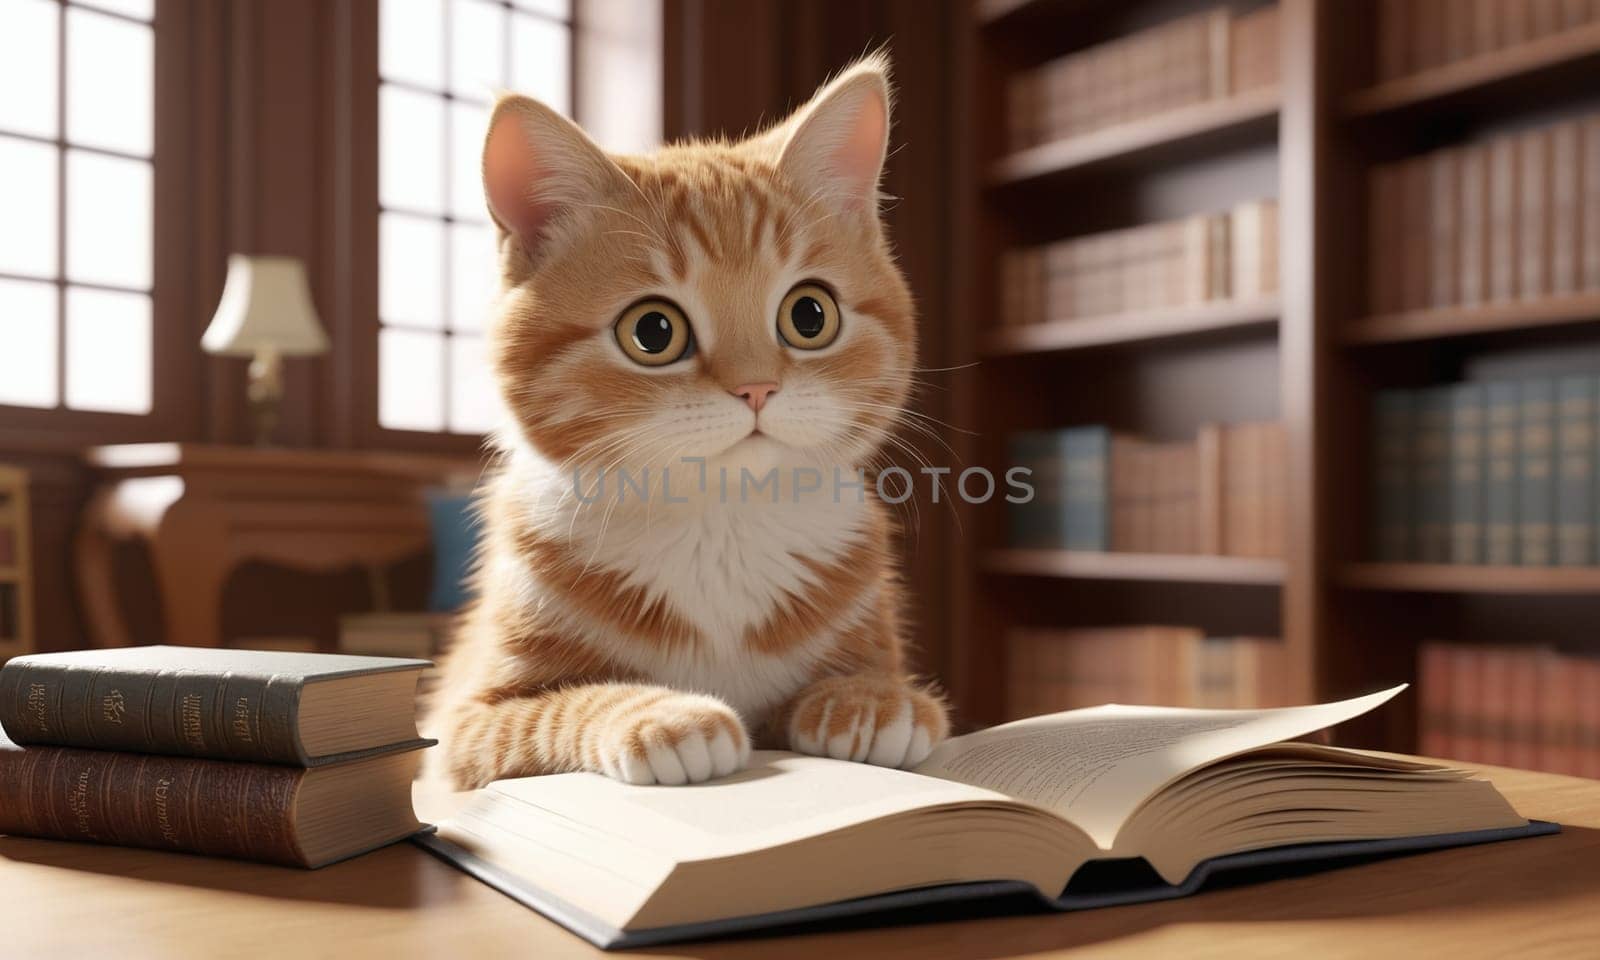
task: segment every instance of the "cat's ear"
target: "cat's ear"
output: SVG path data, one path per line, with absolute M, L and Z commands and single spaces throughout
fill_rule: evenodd
M 574 123 L 537 100 L 518 95 L 508 95 L 499 100 L 491 116 L 483 154 L 483 182 L 490 213 L 502 227 L 516 236 L 529 255 L 536 257 L 553 221 L 573 208 L 602 202 L 604 198 L 627 188 L 626 174 Z
M 891 93 L 888 57 L 878 52 L 856 63 L 820 90 L 787 124 L 788 134 L 780 153 L 779 170 L 809 195 L 816 197 L 842 211 L 876 211 L 879 182 L 886 154 L 891 120 Z

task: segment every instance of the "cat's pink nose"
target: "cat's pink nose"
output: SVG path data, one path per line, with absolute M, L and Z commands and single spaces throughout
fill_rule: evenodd
M 771 395 L 777 392 L 779 385 L 774 382 L 764 382 L 744 385 L 734 388 L 730 393 L 744 400 L 754 412 L 759 413 L 768 401 Z

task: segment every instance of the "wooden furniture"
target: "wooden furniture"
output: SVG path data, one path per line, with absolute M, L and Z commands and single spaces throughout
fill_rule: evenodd
M 987 960 L 1002 957 L 1145 957 L 1422 956 L 1512 956 L 1534 945 L 1551 957 L 1600 955 L 1600 782 L 1492 768 L 1485 771 L 1524 815 L 1565 823 L 1563 835 L 1425 854 L 1255 885 L 1220 890 L 1181 900 L 1060 915 L 1016 917 L 661 948 L 651 954 L 680 957 L 906 957 Z M 25 922 L 8 925 L 5 950 L 19 956 L 291 956 L 361 958 L 460 957 L 602 957 L 574 935 L 416 848 L 404 844 L 312 873 L 198 857 L 0 837 L 0 904 Z M 446 815 L 451 801 L 419 787 L 418 812 L 427 820 Z
M 1177 621 L 1220 635 L 1281 636 L 1289 648 L 1294 699 L 1329 700 L 1416 678 L 1417 645 L 1424 640 L 1551 643 L 1597 652 L 1591 626 L 1600 615 L 1600 569 L 1454 567 L 1372 563 L 1367 541 L 1372 397 L 1379 390 L 1449 382 L 1523 347 L 1572 347 L 1596 353 L 1600 300 L 1595 293 L 1372 316 L 1367 308 L 1369 168 L 1481 135 L 1600 110 L 1600 23 L 1589 23 L 1377 84 L 1377 0 L 1280 0 L 1281 78 L 1276 88 L 1204 103 L 1012 154 L 1004 149 L 1008 78 L 1057 57 L 1221 2 L 1202 0 L 980 0 L 967 8 L 958 63 L 972 78 L 957 121 L 969 134 L 953 158 L 969 189 L 955 255 L 966 314 L 975 319 L 964 359 L 982 361 L 951 419 L 978 434 L 962 451 L 991 470 L 1005 463 L 1007 435 L 1020 430 L 1098 423 L 1160 439 L 1186 439 L 1202 421 L 1282 419 L 1288 436 L 1288 553 L 1275 568 L 1250 560 L 1067 554 L 1005 550 L 1004 511 L 969 511 L 976 549 L 951 604 L 967 613 L 947 681 L 963 716 L 982 723 L 1004 718 L 1004 638 L 1011 625 L 1056 627 Z M 1279 199 L 1280 295 L 1268 301 L 1000 327 L 999 254 L 1010 248 L 1216 210 L 1262 196 Z M 1339 729 L 1341 742 L 1397 750 L 1416 748 L 1416 696 Z M 1262 0 L 1235 0 L 1235 11 L 1254 9 Z
M 27 473 L 17 468 L 0 465 L 0 664 L 11 657 L 31 652 L 34 648 L 33 598 L 34 594 L 30 504 Z
M 478 462 L 444 457 L 176 444 L 143 444 L 93 448 L 87 455 L 100 483 L 86 508 L 77 541 L 77 576 L 85 619 L 94 645 L 128 645 L 132 639 L 117 604 L 111 550 L 117 540 L 136 538 L 148 545 L 164 611 L 166 643 L 201 646 L 221 645 L 222 590 L 230 573 L 243 561 L 259 560 L 308 571 L 331 571 L 360 565 L 374 570 L 425 550 L 431 538 L 423 490 L 478 476 Z

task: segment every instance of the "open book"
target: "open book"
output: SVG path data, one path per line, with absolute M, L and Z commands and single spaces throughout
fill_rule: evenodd
M 421 844 L 603 946 L 635 946 L 896 905 L 1030 889 L 1062 909 L 1110 900 L 1063 896 L 1075 874 L 1092 861 L 1143 858 L 1165 884 L 1124 900 L 1176 895 L 1197 887 L 1203 866 L 1249 851 L 1280 851 L 1283 860 L 1445 845 L 1545 832 L 1518 815 L 1490 783 L 1463 771 L 1362 752 L 1285 741 L 1358 716 L 1392 698 L 1401 687 L 1340 703 L 1269 710 L 1205 710 L 1111 705 L 1032 718 L 946 741 L 912 772 L 777 752 L 757 751 L 748 769 L 721 780 L 690 787 L 632 786 L 589 773 L 497 781 Z

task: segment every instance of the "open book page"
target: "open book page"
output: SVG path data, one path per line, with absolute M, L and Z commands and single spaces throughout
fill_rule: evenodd
M 498 781 L 485 790 L 622 842 L 623 847 L 652 852 L 675 862 L 710 859 L 765 849 L 898 813 L 955 803 L 986 802 L 1014 804 L 1009 798 L 969 784 L 923 777 L 903 771 L 772 751 L 755 751 L 746 770 L 711 782 L 689 786 L 633 786 L 596 774 L 566 774 Z
M 1141 803 L 1172 780 L 1201 766 L 1244 751 L 1308 734 L 1369 712 L 1403 690 L 1404 686 L 1337 703 L 1264 710 L 1215 710 L 1111 705 L 1036 717 L 1003 725 L 941 743 L 914 772 L 982 787 L 1043 807 L 1082 828 L 1103 850 L 1111 850 L 1122 825 Z

